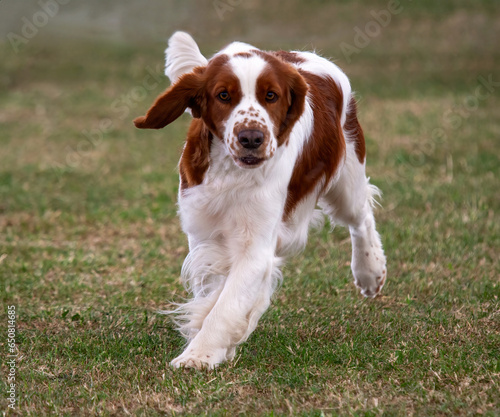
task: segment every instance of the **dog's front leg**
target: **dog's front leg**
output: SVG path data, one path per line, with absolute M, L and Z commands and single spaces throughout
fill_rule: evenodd
M 245 249 L 241 255 L 236 255 L 233 263 L 222 290 L 214 306 L 204 320 L 201 329 L 191 341 L 183 353 L 172 361 L 171 365 L 175 367 L 213 368 L 224 361 L 233 359 L 236 345 L 244 341 L 255 328 L 260 317 L 269 305 L 271 296 L 275 285 L 277 265 L 274 256 L 274 247 L 271 246 L 265 249 L 261 247 L 252 247 Z

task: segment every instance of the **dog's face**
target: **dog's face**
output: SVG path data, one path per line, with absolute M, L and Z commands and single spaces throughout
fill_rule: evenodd
M 183 75 L 157 99 L 146 115 L 135 120 L 136 126 L 140 128 L 162 128 L 177 119 L 189 107 L 193 117 L 202 119 L 214 136 L 224 143 L 227 154 L 231 156 L 236 165 L 242 168 L 257 168 L 273 157 L 278 147 L 286 144 L 291 129 L 302 113 L 307 92 L 307 86 L 301 75 L 292 66 L 269 54 L 255 49 L 230 55 L 222 52 L 210 60 L 206 66 L 196 68 L 192 71 Z

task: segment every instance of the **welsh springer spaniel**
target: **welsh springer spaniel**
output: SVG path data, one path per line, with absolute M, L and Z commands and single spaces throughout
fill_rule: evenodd
M 309 226 L 318 223 L 324 212 L 334 223 L 349 226 L 352 243 L 352 270 L 355 283 L 365 297 L 375 297 L 383 287 L 386 277 L 386 261 L 372 211 L 374 199 L 380 192 L 365 176 L 365 145 L 363 132 L 356 115 L 356 103 L 347 77 L 335 64 L 311 52 L 267 52 L 241 42 L 234 42 L 208 60 L 203 56 L 194 40 L 187 33 L 177 32 L 170 38 L 166 54 L 166 73 L 173 85 L 158 97 L 145 116 L 136 118 L 134 122 L 138 128 L 159 129 L 173 122 L 187 110 L 193 117 L 179 164 L 180 182 L 178 201 L 181 224 L 188 237 L 190 251 L 182 268 L 183 282 L 194 298 L 177 308 L 179 329 L 188 342 L 184 352 L 170 363 L 175 367 L 213 368 L 234 357 L 236 346 L 247 339 L 270 304 L 272 294 L 281 278 L 280 266 L 284 257 L 302 250 L 306 244 Z

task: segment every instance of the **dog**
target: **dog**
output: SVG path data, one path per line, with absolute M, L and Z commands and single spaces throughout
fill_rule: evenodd
M 189 252 L 181 271 L 185 287 L 192 293 L 192 299 L 176 308 L 178 328 L 188 342 L 183 353 L 171 362 L 173 367 L 213 368 L 234 358 L 236 346 L 247 339 L 270 304 L 272 294 L 281 280 L 280 266 L 286 257 L 301 251 L 306 245 L 309 228 L 326 215 L 332 222 L 349 228 L 352 244 L 352 270 L 355 284 L 365 297 L 376 297 L 386 281 L 386 260 L 373 215 L 374 199 L 381 194 L 365 175 L 365 140 L 357 115 L 357 107 L 348 78 L 337 65 L 312 52 L 264 51 L 243 42 L 233 42 L 207 60 L 191 36 L 183 32 L 176 32 L 170 37 L 166 51 L 166 73 L 172 85 L 159 96 L 145 115 L 134 120 L 136 127 L 143 129 L 160 129 L 171 123 L 187 111 L 193 116 L 179 163 L 180 183 L 178 199 L 178 210 L 182 227 L 188 238 Z

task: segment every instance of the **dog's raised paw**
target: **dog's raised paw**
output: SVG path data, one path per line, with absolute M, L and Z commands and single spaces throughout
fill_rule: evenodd
M 374 247 L 369 253 L 368 251 L 363 254 L 364 256 L 359 255 L 353 258 L 352 270 L 353 272 L 355 285 L 359 288 L 362 295 L 369 298 L 374 298 L 380 293 L 385 283 L 387 275 L 386 258 L 381 248 Z

